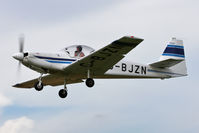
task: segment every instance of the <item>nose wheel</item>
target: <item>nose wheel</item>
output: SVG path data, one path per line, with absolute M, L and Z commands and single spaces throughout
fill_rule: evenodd
M 42 80 L 41 81 L 42 77 L 43 74 L 41 74 L 41 76 L 37 79 L 39 80 L 35 83 L 34 88 L 35 86 L 35 90 L 40 91 L 42 90 L 44 86 L 43 87 Z
M 43 85 L 42 82 L 38 82 L 40 81 L 36 82 L 34 86 L 35 88 L 35 90 L 40 91 L 43 89 Z

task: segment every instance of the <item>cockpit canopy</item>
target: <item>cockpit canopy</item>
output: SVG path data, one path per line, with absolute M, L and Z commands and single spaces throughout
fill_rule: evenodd
M 95 50 L 92 48 L 88 46 L 82 45 L 73 45 L 68 47 L 67 46 L 64 50 L 64 52 L 65 52 L 72 58 L 80 58 L 88 55 L 94 52 Z

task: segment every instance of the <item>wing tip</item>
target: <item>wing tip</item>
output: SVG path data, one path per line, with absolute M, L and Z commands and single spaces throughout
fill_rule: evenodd
M 132 36 L 125 36 L 125 37 L 138 40 L 142 40 L 143 42 L 144 39 L 138 37 Z
M 20 84 L 16 84 L 11 87 L 20 88 L 26 88 L 30 89 L 32 87 L 25 87 Z
M 19 87 L 19 84 L 16 84 L 14 85 L 11 86 L 17 88 Z
M 125 36 L 113 42 L 114 43 L 120 45 L 135 46 L 136 46 L 144 40 L 144 39 L 139 38 L 134 36 Z

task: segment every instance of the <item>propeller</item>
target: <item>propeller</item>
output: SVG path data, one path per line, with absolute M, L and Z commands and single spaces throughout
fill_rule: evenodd
M 19 61 L 17 69 L 17 76 L 19 73 L 21 68 L 21 64 L 23 61 L 25 56 L 26 58 L 28 56 L 28 52 L 24 52 L 24 39 L 25 41 L 24 36 L 22 33 L 19 37 L 18 41 L 19 45 L 19 49 L 18 53 L 13 54 L 13 56 L 12 57 Z
M 22 56 L 23 55 L 22 59 L 23 57 L 24 59 L 24 41 L 25 39 L 23 34 L 21 34 L 18 40 L 19 40 L 19 52 Z M 21 69 L 21 62 L 20 59 L 18 65 L 17 70 L 18 75 L 19 74 Z
M 21 35 L 19 38 L 19 52 L 22 53 L 23 53 L 24 49 L 24 35 Z

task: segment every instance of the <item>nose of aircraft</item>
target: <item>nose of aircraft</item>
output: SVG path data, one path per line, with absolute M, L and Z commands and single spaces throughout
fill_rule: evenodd
M 24 56 L 23 53 L 16 53 L 11 56 L 17 60 L 22 61 Z

